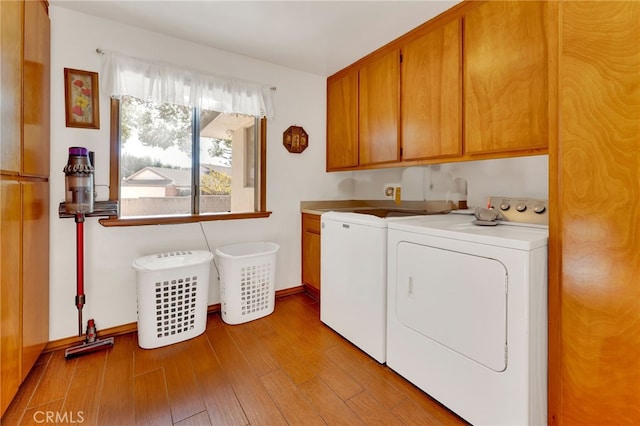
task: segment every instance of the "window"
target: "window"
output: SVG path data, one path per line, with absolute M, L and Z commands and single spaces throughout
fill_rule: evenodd
M 100 220 L 103 225 L 124 225 L 170 223 L 269 216 L 265 208 L 265 175 L 266 119 L 242 114 L 226 113 L 167 103 L 146 102 L 131 96 L 123 96 L 119 99 L 112 99 L 112 124 L 110 198 L 119 200 L 119 218 Z
M 133 57 L 103 50 L 103 92 L 112 98 L 111 109 L 110 199 L 119 201 L 119 217 L 99 220 L 104 226 L 190 222 L 208 220 L 267 217 L 271 214 L 266 211 L 266 117 L 273 118 L 273 87 L 263 84 L 226 78 L 168 63 Z

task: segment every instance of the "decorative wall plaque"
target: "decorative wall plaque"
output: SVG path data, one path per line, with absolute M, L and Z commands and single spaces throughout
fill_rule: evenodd
M 297 126 L 290 126 L 283 134 L 283 144 L 287 150 L 291 153 L 301 153 L 307 148 L 308 144 L 308 135 L 305 130 L 301 127 Z

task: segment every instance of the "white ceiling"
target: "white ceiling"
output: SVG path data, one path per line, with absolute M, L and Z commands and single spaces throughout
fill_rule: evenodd
M 367 1 L 239 1 L 202 0 L 198 1 L 132 0 L 50 0 L 51 5 L 65 8 L 119 22 L 219 49 L 243 55 L 286 67 L 324 76 L 332 74 L 451 7 L 461 0 Z

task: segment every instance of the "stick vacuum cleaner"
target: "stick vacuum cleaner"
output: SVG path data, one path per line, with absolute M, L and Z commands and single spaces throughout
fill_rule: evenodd
M 77 288 L 75 302 L 78 312 L 78 336 L 83 337 L 83 325 L 82 312 L 86 297 L 84 293 L 84 229 L 85 215 L 93 212 L 94 198 L 93 173 L 94 169 L 89 158 L 87 149 L 80 147 L 70 147 L 68 162 L 64 169 L 66 190 L 65 209 L 66 214 L 73 215 L 76 225 L 76 262 Z M 94 319 L 89 319 L 84 340 L 80 345 L 65 349 L 65 358 L 68 359 L 112 347 L 114 343 L 113 337 L 102 339 L 97 338 Z

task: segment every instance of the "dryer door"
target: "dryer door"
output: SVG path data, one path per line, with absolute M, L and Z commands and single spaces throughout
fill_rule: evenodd
M 506 370 L 507 318 L 507 271 L 502 263 L 494 259 L 407 242 L 400 242 L 397 247 L 397 280 L 395 313 L 399 322 L 445 347 L 490 369 L 498 372 Z

